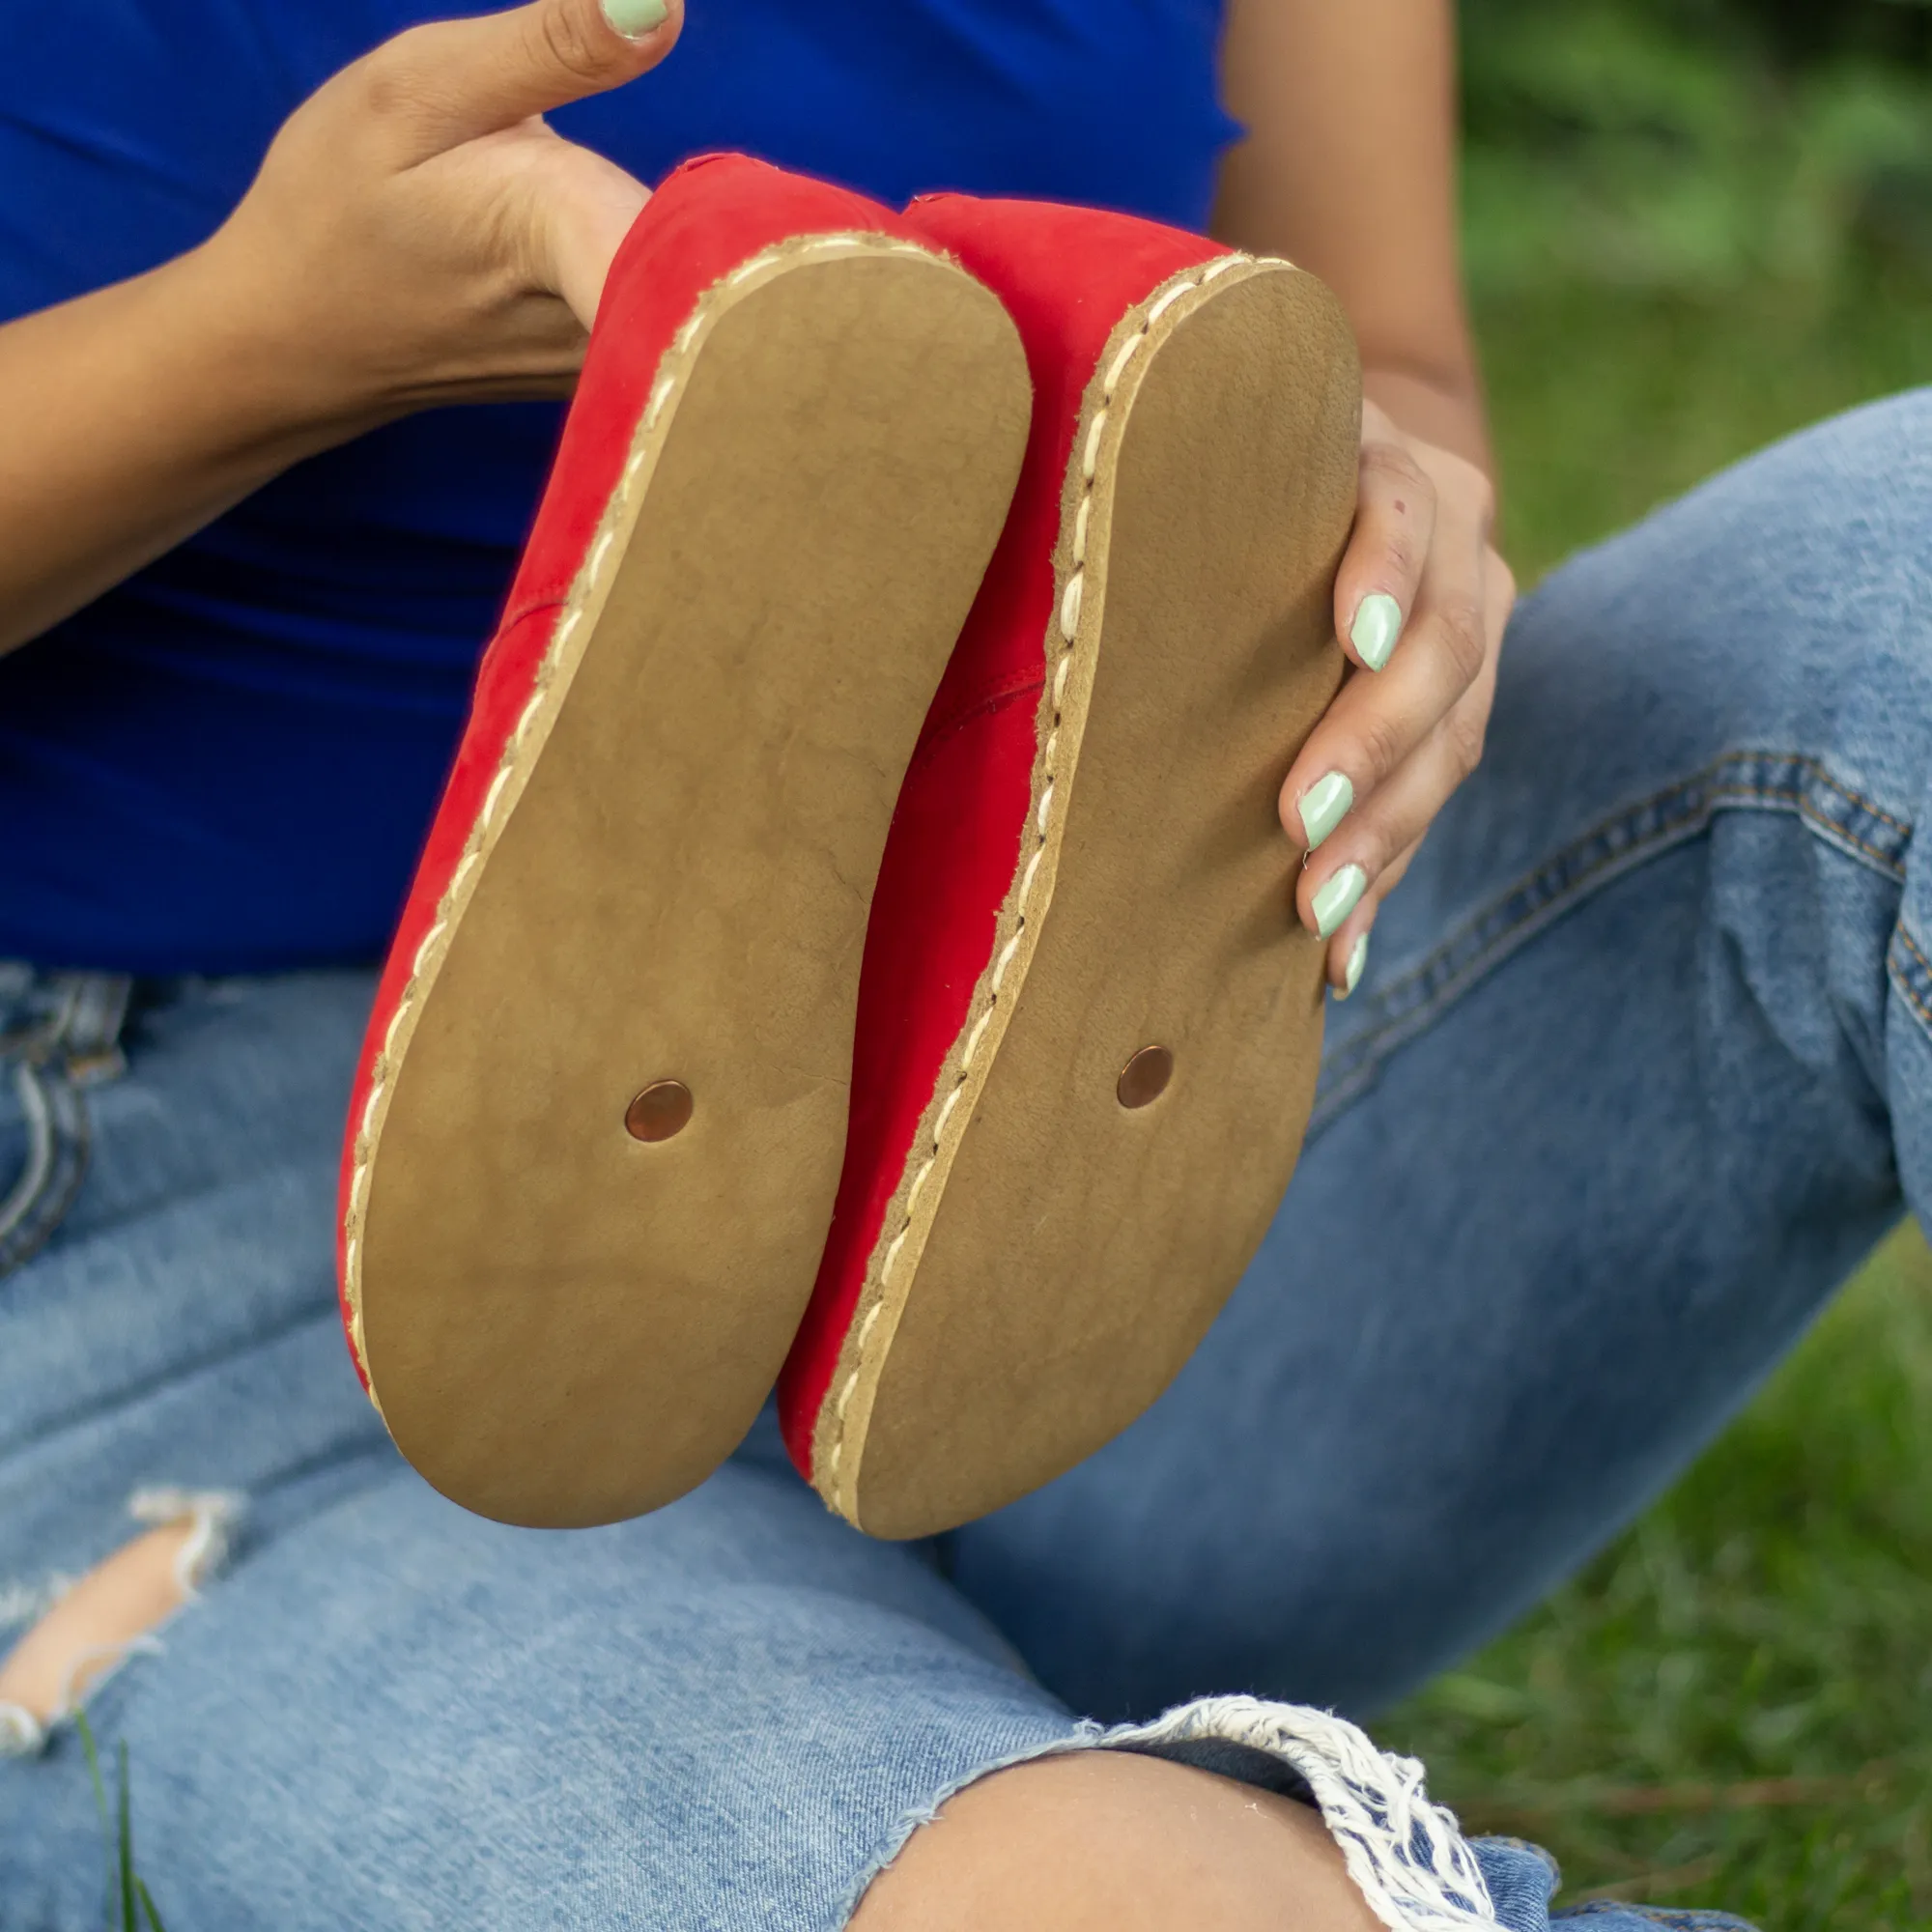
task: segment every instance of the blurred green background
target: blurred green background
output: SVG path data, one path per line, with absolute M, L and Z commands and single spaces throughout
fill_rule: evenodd
M 1503 469 L 1505 546 L 1524 582 L 1747 451 L 1819 416 L 1932 378 L 1932 0 L 1464 0 L 1466 250 Z M 1561 1906 L 1592 1896 L 1733 1910 L 1776 1932 L 1815 1927 L 1932 1928 L 1932 1256 L 1910 1227 L 1881 1252 L 1740 1422 L 1647 1517 L 1518 1629 L 1379 1722 L 1384 1742 L 1426 1757 L 1434 1788 L 1474 1827 L 1530 1836 L 1556 1852 L 1566 1870 Z
M 1584 0 L 1553 7 L 1523 0 L 1464 0 L 1465 247 L 1503 456 L 1511 548 L 1523 580 L 1746 450 L 1848 404 L 1932 377 L 1932 0 Z

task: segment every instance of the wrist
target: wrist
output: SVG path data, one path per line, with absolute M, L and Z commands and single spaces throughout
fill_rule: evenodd
M 1473 370 L 1435 372 L 1386 364 L 1371 364 L 1364 367 L 1363 395 L 1382 409 L 1406 434 L 1450 451 L 1478 467 L 1494 483 L 1495 468 L 1480 384 Z
M 277 469 L 374 426 L 388 414 L 373 382 L 359 382 L 335 331 L 304 302 L 300 280 L 275 253 L 256 247 L 253 238 L 225 226 L 207 242 L 156 272 L 173 278 L 167 298 L 188 355 L 219 385 L 226 426 L 234 447 L 272 461 Z

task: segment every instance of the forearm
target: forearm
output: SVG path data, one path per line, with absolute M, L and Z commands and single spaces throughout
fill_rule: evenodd
M 1239 247 L 1286 255 L 1327 280 L 1350 314 L 1362 352 L 1366 390 L 1407 431 L 1492 469 L 1482 392 L 1462 294 L 1457 240 L 1454 22 L 1448 0 L 1352 0 L 1344 8 L 1320 0 L 1231 0 L 1223 56 L 1226 101 L 1250 131 L 1224 163 L 1214 221 L 1216 235 Z
M 147 274 L 0 327 L 0 652 L 26 641 L 175 545 L 293 463 L 355 432 L 355 421 L 303 391 L 303 373 L 217 249 L 205 247 Z
M 541 118 L 548 110 L 634 79 L 670 51 L 682 14 L 672 0 L 656 26 L 631 38 L 612 27 L 595 0 L 533 0 L 529 6 L 407 30 L 329 79 L 282 126 L 247 193 L 211 242 L 158 270 L 0 328 L 0 652 L 26 641 L 164 552 L 294 463 L 409 412 L 446 404 L 570 394 L 609 264 L 648 194 L 613 164 L 558 137 Z

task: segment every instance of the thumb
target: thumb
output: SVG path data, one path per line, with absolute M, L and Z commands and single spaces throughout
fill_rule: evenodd
M 425 25 L 408 31 L 376 49 L 363 63 L 372 103 L 399 129 L 406 165 L 634 79 L 663 60 L 674 44 L 682 23 L 683 0 L 532 0 L 527 4 L 496 14 Z
M 548 134 L 543 165 L 526 171 L 523 184 L 529 205 L 536 283 L 561 297 L 586 331 L 593 326 L 611 261 L 649 196 L 642 185 L 601 156 Z

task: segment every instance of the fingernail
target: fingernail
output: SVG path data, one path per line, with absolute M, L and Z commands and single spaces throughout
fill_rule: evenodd
M 1343 985 L 1334 991 L 1333 997 L 1339 1002 L 1347 1000 L 1356 988 L 1360 980 L 1365 965 L 1368 949 L 1368 933 L 1358 935 L 1350 952 L 1345 971 Z
M 1379 670 L 1386 665 L 1400 634 L 1403 620 L 1400 607 L 1391 595 L 1378 592 L 1363 597 L 1350 627 L 1350 641 L 1363 663 L 1372 670 Z
M 1366 872 L 1360 865 L 1350 863 L 1339 868 L 1314 893 L 1313 903 L 1319 936 L 1323 939 L 1330 937 L 1358 903 L 1367 884 Z
M 640 39 L 664 23 L 668 15 L 668 0 L 601 0 L 602 10 L 608 22 L 616 33 L 627 39 Z
M 1297 800 L 1297 810 L 1302 822 L 1307 848 L 1312 852 L 1328 837 L 1353 805 L 1352 781 L 1344 774 L 1334 770 L 1319 780 Z

